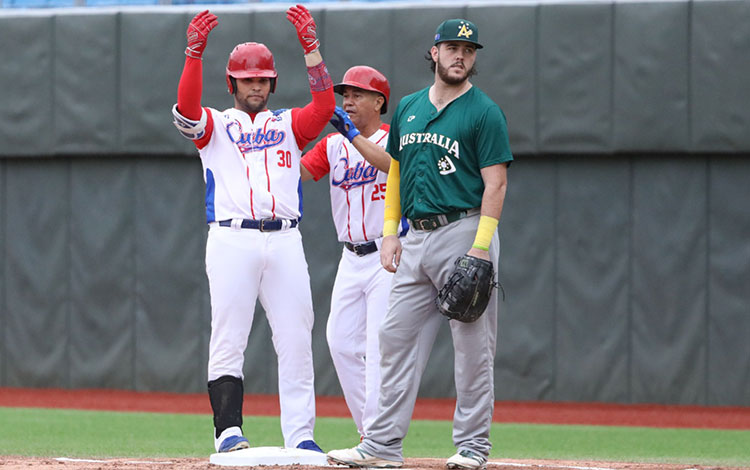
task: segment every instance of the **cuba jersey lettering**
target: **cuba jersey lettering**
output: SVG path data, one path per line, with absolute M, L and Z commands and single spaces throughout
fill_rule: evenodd
M 262 129 L 254 129 L 250 132 L 244 132 L 241 123 L 235 120 L 226 126 L 226 130 L 230 140 L 238 147 L 243 154 L 258 151 L 277 146 L 284 141 L 286 134 L 283 130 L 269 129 L 266 131 Z
M 340 147 L 344 152 L 332 168 L 330 181 L 331 185 L 345 191 L 372 183 L 377 179 L 378 171 L 374 166 L 365 161 L 357 162 L 352 168 L 351 156 L 347 147 L 343 145 Z
M 257 114 L 254 120 L 245 112 L 232 108 L 221 112 L 211 108 L 204 108 L 211 113 L 214 124 L 213 133 L 209 142 L 200 152 L 206 183 L 206 200 L 207 222 L 236 218 L 253 219 L 296 219 L 300 217 L 299 174 L 299 163 L 301 155 L 292 131 L 291 110 L 264 111 Z
M 381 237 L 382 231 L 387 173 L 382 172 L 368 162 L 344 136 L 338 133 L 331 133 L 323 139 L 303 157 L 303 163 L 316 181 L 329 174 L 331 209 L 339 241 L 343 242 L 360 243 L 371 241 Z M 389 126 L 384 124 L 368 139 L 384 148 L 386 144 Z

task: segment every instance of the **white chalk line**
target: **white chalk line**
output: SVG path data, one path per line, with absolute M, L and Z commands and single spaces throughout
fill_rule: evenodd
M 576 466 L 553 464 L 529 464 L 510 462 L 505 462 L 489 461 L 488 465 L 523 467 L 553 468 L 562 468 L 576 470 L 613 470 L 615 467 L 598 467 L 580 466 Z
M 615 470 L 617 467 L 603 467 L 579 466 L 552 464 L 529 464 L 513 462 L 488 461 L 487 465 L 519 467 L 529 468 L 533 467 L 542 468 L 561 468 L 573 470 Z M 141 464 L 161 464 L 170 465 L 174 463 L 170 461 L 136 461 L 110 460 L 82 459 L 60 457 L 55 459 L 62 462 L 97 463 L 115 463 L 132 464 L 136 465 Z M 698 470 L 693 468 L 687 468 L 684 470 Z M 400 470 L 412 470 L 407 468 L 403 468 Z
M 512 462 L 488 461 L 487 465 L 522 467 L 551 468 L 559 468 L 575 470 L 615 470 L 619 467 L 602 467 L 582 466 L 578 466 L 554 464 L 531 464 Z M 687 468 L 684 470 L 697 470 L 692 468 Z
M 139 465 L 148 464 L 161 464 L 170 465 L 174 463 L 170 461 L 150 461 L 110 460 L 84 459 L 80 459 L 63 457 L 55 458 L 55 460 L 62 462 L 81 463 L 118 463 Z

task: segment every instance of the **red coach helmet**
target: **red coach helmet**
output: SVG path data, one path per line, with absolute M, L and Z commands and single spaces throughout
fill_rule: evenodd
M 263 77 L 271 79 L 271 93 L 275 91 L 277 75 L 274 59 L 270 50 L 263 43 L 247 42 L 236 46 L 230 54 L 226 70 L 226 77 L 229 93 L 232 94 L 236 91 L 236 78 L 242 78 Z
M 380 112 L 382 114 L 386 113 L 390 92 L 390 86 L 385 76 L 377 70 L 368 66 L 361 65 L 352 67 L 345 72 L 342 82 L 334 85 L 334 91 L 342 95 L 344 86 L 350 86 L 379 93 L 383 96 L 385 100 Z

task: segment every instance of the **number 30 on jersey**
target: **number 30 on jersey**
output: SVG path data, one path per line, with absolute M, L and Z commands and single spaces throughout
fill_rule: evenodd
M 291 151 L 279 150 L 277 152 L 278 158 L 279 156 L 278 165 L 279 167 L 292 168 Z

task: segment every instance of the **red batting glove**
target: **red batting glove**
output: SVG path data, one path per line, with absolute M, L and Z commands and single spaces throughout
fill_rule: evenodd
M 187 30 L 187 46 L 184 53 L 189 57 L 197 59 L 202 59 L 202 55 L 207 43 L 207 37 L 211 30 L 219 24 L 216 16 L 205 10 L 194 17 L 190 23 Z
M 317 37 L 315 22 L 307 8 L 301 5 L 297 5 L 287 9 L 287 18 L 294 26 L 297 32 L 298 38 L 304 50 L 305 55 L 319 48 L 320 43 Z

